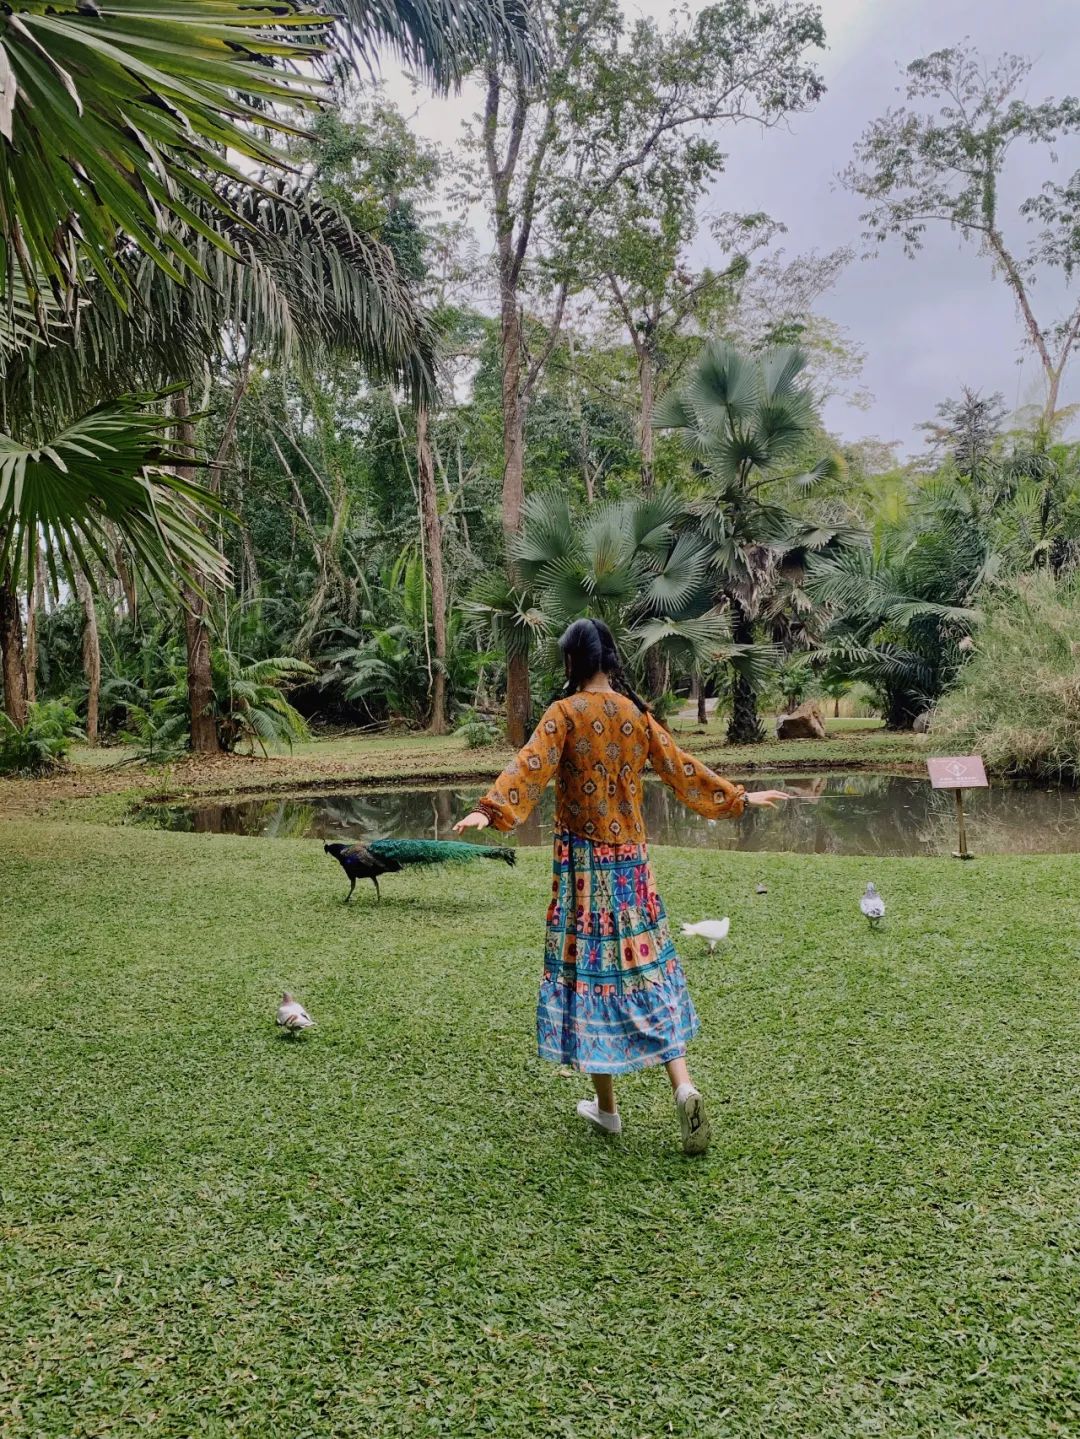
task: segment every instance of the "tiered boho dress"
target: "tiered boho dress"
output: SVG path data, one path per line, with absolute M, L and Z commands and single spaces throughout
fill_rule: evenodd
M 649 863 L 641 806 L 644 769 L 648 763 L 686 805 L 711 819 L 742 814 L 745 793 L 681 750 L 657 720 L 614 691 L 585 691 L 551 705 L 528 742 L 477 806 L 498 830 L 509 830 L 528 816 L 552 776 L 557 780 L 552 898 L 548 911 L 543 973 L 537 1015 L 539 1056 L 590 1073 L 623 1074 L 683 1056 L 699 1025 Z

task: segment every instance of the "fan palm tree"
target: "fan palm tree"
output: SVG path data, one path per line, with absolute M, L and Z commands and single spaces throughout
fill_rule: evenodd
M 811 389 L 799 380 L 807 358 L 796 348 L 782 347 L 748 357 L 724 341 L 708 342 L 686 383 L 662 397 L 653 424 L 676 432 L 702 480 L 704 490 L 695 508 L 699 536 L 708 546 L 710 572 L 716 598 L 729 615 L 731 637 L 737 649 L 732 660 L 730 743 L 752 743 L 763 737 L 756 706 L 762 673 L 774 651 L 756 644 L 757 630 L 781 579 L 802 569 L 807 554 L 851 544 L 856 532 L 842 525 L 814 525 L 768 493 L 780 485 L 788 494 L 802 492 L 843 472 L 840 458 L 830 453 L 807 469 L 799 463 L 819 437 Z
M 552 641 L 572 620 L 588 614 L 605 620 L 635 665 L 655 650 L 693 674 L 706 673 L 722 660 L 741 657 L 741 650 L 731 644 L 726 618 L 714 609 L 708 573 L 708 548 L 698 536 L 684 529 L 688 514 L 681 498 L 666 490 L 645 497 L 601 502 L 579 517 L 562 494 L 547 491 L 530 497 L 525 503 L 523 529 L 512 550 L 517 589 L 501 579 L 486 580 L 470 605 L 494 641 L 511 639 L 525 655 L 533 644 Z
M 824 653 L 833 676 L 866 681 L 879 694 L 887 728 L 910 729 L 918 716 L 933 707 L 957 674 L 965 658 L 961 643 L 981 619 L 976 596 L 996 572 L 997 560 L 983 533 L 960 511 L 946 509 L 945 495 L 931 488 L 914 517 L 901 527 L 879 533 L 871 547 L 853 547 L 812 559 L 806 584 L 811 596 L 837 615 L 827 635 Z
M 698 537 L 679 528 L 686 518 L 685 504 L 674 492 L 664 491 L 640 498 L 606 501 L 591 507 L 583 519 L 575 515 L 565 497 L 555 492 L 540 493 L 526 501 L 522 534 L 515 544 L 513 557 L 516 572 L 535 596 L 552 629 L 560 631 L 576 617 L 591 614 L 604 619 L 618 637 L 630 644 L 635 659 L 657 647 L 695 667 L 714 661 L 728 638 L 726 623 L 712 611 L 707 576 L 708 552 Z

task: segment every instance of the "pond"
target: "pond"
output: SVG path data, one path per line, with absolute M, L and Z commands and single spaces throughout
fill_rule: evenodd
M 646 783 L 643 801 L 651 843 L 750 851 L 776 851 L 855 855 L 915 856 L 950 853 L 957 843 L 953 794 L 932 791 L 925 776 L 857 772 L 772 776 L 757 774 L 741 781 L 754 788 L 783 787 L 805 799 L 779 810 L 750 810 L 739 822 L 711 822 L 682 807 L 667 788 L 653 779 Z M 439 786 L 253 798 L 234 802 L 158 808 L 140 811 L 140 818 L 168 829 L 269 837 L 358 840 L 389 837 L 448 837 L 454 820 L 465 814 L 484 789 L 472 784 L 444 784 Z M 965 795 L 969 846 L 974 853 L 1056 853 L 1080 851 L 1080 793 L 1072 790 L 1003 785 Z M 539 808 L 514 835 L 513 843 L 535 846 L 550 843 L 554 793 L 548 789 Z

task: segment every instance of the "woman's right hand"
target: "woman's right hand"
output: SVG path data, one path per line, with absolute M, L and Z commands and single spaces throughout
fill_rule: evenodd
M 797 797 L 783 790 L 763 790 L 745 793 L 744 798 L 746 804 L 761 807 L 776 807 L 779 802 L 785 801 Z
M 490 825 L 490 818 L 481 811 L 472 811 L 453 826 L 453 832 L 459 834 L 468 829 L 484 829 Z

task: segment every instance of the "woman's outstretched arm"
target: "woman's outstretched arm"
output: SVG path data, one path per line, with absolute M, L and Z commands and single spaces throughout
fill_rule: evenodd
M 774 807 L 778 801 L 790 798 L 784 791 L 770 790 L 747 793 L 744 788 L 711 771 L 704 763 L 680 748 L 665 728 L 650 713 L 647 717 L 649 732 L 649 762 L 662 781 L 670 787 L 681 801 L 694 811 L 710 819 L 742 816 L 745 804 Z
M 560 705 L 556 702 L 545 712 L 531 738 L 500 775 L 486 795 L 477 804 L 472 812 L 453 827 L 457 834 L 468 828 L 482 828 L 489 824 L 498 830 L 507 831 L 524 820 L 535 806 L 543 790 L 557 770 L 568 730 L 567 722 Z

